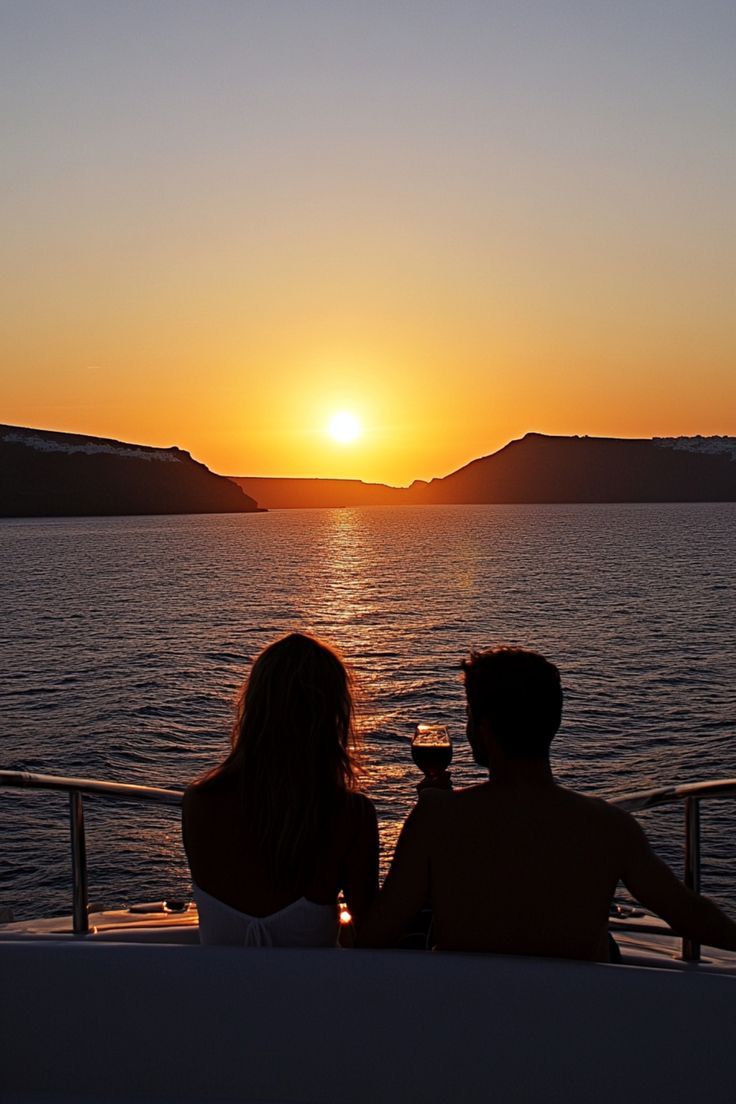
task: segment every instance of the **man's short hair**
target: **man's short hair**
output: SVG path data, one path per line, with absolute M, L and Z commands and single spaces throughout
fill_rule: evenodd
M 469 710 L 472 722 L 476 725 L 483 720 L 488 721 L 493 736 L 507 756 L 515 758 L 535 758 L 547 756 L 552 739 L 560 726 L 562 711 L 562 690 L 558 668 L 538 654 L 520 648 L 503 646 L 474 652 L 462 664 Z

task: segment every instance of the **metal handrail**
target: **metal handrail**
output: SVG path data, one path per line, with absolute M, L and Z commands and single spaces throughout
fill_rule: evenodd
M 83 935 L 89 932 L 86 853 L 82 794 L 98 795 L 114 800 L 133 800 L 138 802 L 181 806 L 184 790 L 108 782 L 98 780 L 45 775 L 22 771 L 0 770 L 0 787 L 55 790 L 69 793 L 70 802 L 70 821 L 73 891 L 73 929 L 75 934 Z M 707 799 L 721 799 L 736 796 L 736 778 L 669 786 L 627 793 L 609 798 L 609 803 L 627 811 L 640 811 L 681 801 L 685 801 L 685 884 L 696 893 L 700 891 L 700 801 Z M 700 957 L 700 944 L 683 936 L 682 955 L 686 961 L 698 961 Z
M 607 798 L 607 802 L 629 811 L 638 811 L 687 799 L 700 800 L 704 798 L 723 798 L 736 795 L 736 778 L 733 778 L 669 786 L 633 792 Z
M 24 771 L 0 770 L 0 787 L 44 789 L 85 794 L 97 794 L 119 800 L 130 800 L 160 804 L 181 805 L 184 790 L 111 782 L 92 779 L 47 775 Z
M 69 793 L 70 833 L 72 872 L 72 900 L 73 930 L 76 935 L 86 935 L 89 931 L 89 912 L 83 794 L 97 795 L 114 800 L 132 800 L 137 802 L 181 806 L 184 791 L 165 788 L 108 782 L 90 779 L 45 775 L 22 771 L 0 770 L 0 787 L 56 791 Z
M 700 893 L 701 870 L 700 801 L 707 799 L 723 799 L 736 795 L 736 779 L 725 779 L 644 790 L 609 798 L 609 803 L 630 812 L 640 811 L 681 801 L 685 802 L 685 847 L 684 880 L 686 886 L 694 892 Z M 700 943 L 687 937 L 682 937 L 682 956 L 685 961 L 697 962 L 700 958 Z

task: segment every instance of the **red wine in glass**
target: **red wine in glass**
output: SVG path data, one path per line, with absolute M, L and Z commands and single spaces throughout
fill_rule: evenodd
M 443 725 L 417 724 L 411 743 L 411 752 L 413 760 L 427 778 L 438 777 L 448 768 L 452 760 L 453 748 L 447 727 Z

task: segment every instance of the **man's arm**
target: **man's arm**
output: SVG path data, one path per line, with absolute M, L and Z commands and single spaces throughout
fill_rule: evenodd
M 654 854 L 643 831 L 634 818 L 627 815 L 625 865 L 622 879 L 627 888 L 640 903 L 663 918 L 678 934 L 704 944 L 736 951 L 736 924 L 710 900 L 691 891 L 679 880 L 665 863 Z
M 362 947 L 382 947 L 395 945 L 406 931 L 411 921 L 428 902 L 430 889 L 429 807 L 430 803 L 422 800 L 410 814 L 401 831 L 389 873 L 379 894 L 358 934 L 358 945 Z

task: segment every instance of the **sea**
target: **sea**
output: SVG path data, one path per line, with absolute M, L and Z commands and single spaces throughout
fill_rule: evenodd
M 0 768 L 181 788 L 227 753 L 236 693 L 262 647 L 294 628 L 312 632 L 336 647 L 352 667 L 356 686 L 364 788 L 378 807 L 384 872 L 420 777 L 410 757 L 409 740 L 418 721 L 447 724 L 454 742 L 453 781 L 457 787 L 483 781 L 467 747 L 460 663 L 471 649 L 504 643 L 536 648 L 560 667 L 565 697 L 563 724 L 552 750 L 557 779 L 590 794 L 611 796 L 659 786 L 736 776 L 736 504 L 590 504 L 408 507 L 274 511 L 258 514 L 0 520 Z M 85 797 L 90 903 L 94 910 L 191 895 L 177 808 L 115 803 Z M 0 790 L 0 907 L 12 908 L 16 918 L 69 913 L 71 900 L 68 804 L 65 795 Z M 736 916 L 736 800 L 709 801 L 703 808 L 703 889 Z M 641 818 L 657 852 L 682 872 L 684 810 L 680 805 L 648 811 Z

